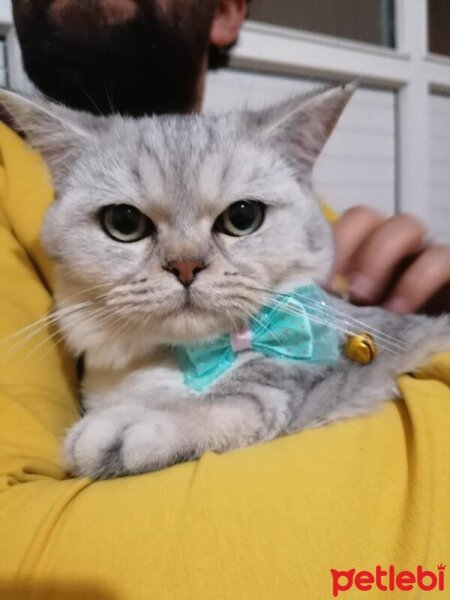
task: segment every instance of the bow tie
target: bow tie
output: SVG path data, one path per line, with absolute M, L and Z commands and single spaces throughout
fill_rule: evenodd
M 322 290 L 314 285 L 305 285 L 288 294 L 281 294 L 274 297 L 269 305 L 263 305 L 257 314 L 251 318 L 246 328 L 240 332 L 223 334 L 209 341 L 177 346 L 176 351 L 177 361 L 184 375 L 184 383 L 195 390 L 201 392 L 232 366 L 240 353 L 251 351 L 276 359 L 308 363 L 328 364 L 336 361 L 339 355 L 337 335 L 333 323 L 333 319 L 323 312 L 327 308 L 326 297 Z

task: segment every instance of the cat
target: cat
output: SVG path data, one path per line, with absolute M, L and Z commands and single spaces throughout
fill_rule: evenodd
M 225 452 L 345 418 L 367 415 L 396 394 L 395 375 L 413 371 L 435 352 L 450 350 L 450 317 L 397 316 L 375 307 L 357 307 L 318 290 L 332 268 L 333 239 L 312 192 L 311 172 L 317 158 L 354 91 L 353 84 L 331 88 L 314 95 L 293 98 L 261 110 L 216 115 L 164 116 L 135 119 L 118 116 L 96 117 L 0 91 L 0 104 L 48 163 L 57 197 L 47 212 L 42 229 L 42 243 L 54 262 L 56 317 L 74 356 L 84 355 L 86 370 L 82 385 L 83 417 L 69 429 L 63 443 L 64 460 L 72 475 L 103 479 L 158 470 L 179 462 L 196 459 L 208 451 Z M 260 326 L 272 309 L 279 311 L 269 319 L 290 319 L 296 336 L 301 327 L 308 329 L 298 351 L 314 359 L 296 360 L 283 356 L 286 328 L 269 335 L 272 344 L 280 334 L 281 358 L 244 345 L 214 363 L 220 372 L 206 381 L 182 362 L 200 352 L 200 361 L 213 359 L 217 339 L 236 343 L 236 335 L 249 336 L 249 322 Z M 348 358 L 345 348 L 349 333 L 371 332 L 378 351 L 375 359 L 363 365 Z

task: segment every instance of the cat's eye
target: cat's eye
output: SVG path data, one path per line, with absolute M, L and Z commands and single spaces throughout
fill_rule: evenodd
M 132 205 L 122 204 L 106 206 L 100 214 L 100 221 L 105 232 L 113 239 L 120 242 L 127 243 L 135 242 L 154 233 L 155 227 L 152 221 Z
M 217 219 L 214 227 L 216 231 L 238 237 L 249 235 L 257 230 L 263 223 L 265 212 L 265 206 L 261 201 L 241 200 L 230 205 Z

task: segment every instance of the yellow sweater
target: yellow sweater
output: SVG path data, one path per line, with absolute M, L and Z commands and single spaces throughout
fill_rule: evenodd
M 47 173 L 39 157 L 6 127 L 0 126 L 0 600 L 42 599 L 125 600 L 322 600 L 330 598 L 398 598 L 399 591 L 383 592 L 375 579 L 376 566 L 416 572 L 418 565 L 444 578 L 436 565 L 450 561 L 450 356 L 440 355 L 418 377 L 404 376 L 398 380 L 403 399 L 386 404 L 377 414 L 291 436 L 260 446 L 219 455 L 208 453 L 196 462 L 182 464 L 157 473 L 103 482 L 69 479 L 60 464 L 59 447 L 65 429 L 78 418 L 73 364 L 52 330 L 45 326 L 33 336 L 14 336 L 14 332 L 46 315 L 51 306 L 51 268 L 38 243 L 40 222 L 53 196 Z M 450 576 L 444 592 L 416 590 L 415 598 L 450 597 Z M 369 575 L 338 574 L 332 571 L 367 570 Z

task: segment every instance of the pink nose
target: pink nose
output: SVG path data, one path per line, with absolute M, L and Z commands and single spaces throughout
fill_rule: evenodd
M 203 262 L 196 260 L 185 260 L 181 259 L 169 262 L 167 266 L 167 270 L 174 274 L 185 287 L 188 287 L 194 280 L 197 274 L 207 266 Z

